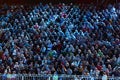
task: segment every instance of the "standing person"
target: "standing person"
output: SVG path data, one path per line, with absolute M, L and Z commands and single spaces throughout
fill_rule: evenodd
M 16 71 L 13 71 L 11 80 L 16 80 L 17 76 Z
M 53 80 L 58 80 L 58 76 L 59 75 L 55 74 L 54 73 Z
M 104 72 L 102 78 L 102 80 L 107 80 L 107 76 L 106 72 Z
M 2 80 L 6 80 L 7 78 L 7 73 L 6 70 L 2 76 Z
M 7 80 L 11 80 L 12 76 L 11 71 L 9 71 L 7 75 Z

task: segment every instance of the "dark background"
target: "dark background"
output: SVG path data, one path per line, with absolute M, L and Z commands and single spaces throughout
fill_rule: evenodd
M 57 3 L 64 3 L 62 2 L 67 3 L 72 3 L 70 2 L 75 3 L 89 3 L 87 4 L 92 3 L 93 3 L 97 5 L 101 5 L 99 4 L 105 5 L 110 3 L 111 4 L 117 3 L 120 2 L 120 0 L 0 0 L 0 5 L 4 4 L 5 3 L 10 5 L 13 4 L 36 4 L 40 2 L 45 3 L 49 3 L 50 2 L 54 4 Z

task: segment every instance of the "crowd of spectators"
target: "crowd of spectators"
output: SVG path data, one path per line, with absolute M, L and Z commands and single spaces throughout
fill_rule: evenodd
M 57 74 L 80 75 L 85 75 L 100 76 L 104 73 L 105 73 L 109 76 L 118 76 L 120 77 L 120 46 L 120 6 L 116 6 L 110 5 L 107 8 L 99 10 L 96 9 L 96 6 L 89 4 L 87 5 L 83 4 L 75 5 L 71 3 L 72 4 L 66 4 L 62 3 L 55 5 L 51 4 L 51 3 L 43 5 L 41 2 L 39 5 L 34 6 L 26 7 L 22 5 L 18 6 L 12 6 L 8 7 L 7 14 L 5 15 L 1 15 L 0 20 L 0 73 L 5 74 L 9 73 L 24 74 Z

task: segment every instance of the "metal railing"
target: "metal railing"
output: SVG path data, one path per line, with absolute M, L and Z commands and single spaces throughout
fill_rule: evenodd
M 72 75 L 55 75 L 41 74 L 2 74 L 4 75 L 0 75 L 0 80 L 102 80 L 102 77 L 98 77 L 88 76 Z M 120 80 L 120 77 L 112 77 L 108 76 L 107 80 Z

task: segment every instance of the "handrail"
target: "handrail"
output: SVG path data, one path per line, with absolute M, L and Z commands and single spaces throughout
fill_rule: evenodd
M 53 74 L 54 75 L 50 74 L 0 74 L 0 80 L 7 80 L 5 79 L 14 80 L 29 80 L 27 79 L 32 80 L 54 80 L 55 77 L 56 79 L 55 80 L 63 79 L 61 80 L 65 79 L 63 80 L 72 80 L 70 79 L 75 80 L 79 80 L 83 79 L 88 80 L 97 80 L 102 79 L 102 76 L 97 76 L 99 77 L 95 76 L 88 76 L 74 75 L 67 75 L 63 74 L 59 75 Z M 108 76 L 107 75 L 107 80 L 120 80 L 120 77 Z

